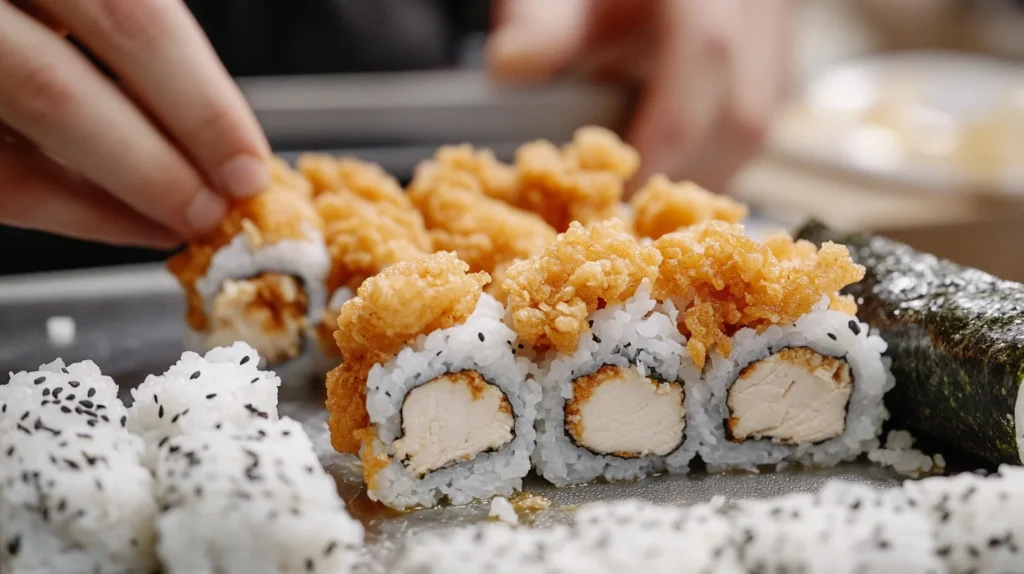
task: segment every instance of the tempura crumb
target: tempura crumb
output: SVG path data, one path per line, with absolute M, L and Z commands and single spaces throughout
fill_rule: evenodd
M 444 146 L 438 149 L 432 161 L 423 163 L 434 165 L 439 172 L 465 174 L 475 183 L 473 189 L 495 199 L 511 204 L 515 204 L 517 192 L 517 177 L 515 168 L 498 160 L 489 149 L 474 149 L 469 143 L 455 146 Z M 411 186 L 410 192 L 416 188 L 416 181 Z
M 558 231 L 565 231 L 574 220 L 586 224 L 619 217 L 624 184 L 635 172 L 639 165 L 639 156 L 635 150 L 620 140 L 613 132 L 597 127 L 587 127 L 576 131 L 573 142 L 561 149 L 546 141 L 538 141 L 522 145 L 516 152 L 516 167 L 518 171 L 518 191 L 515 205 L 538 214 Z
M 409 188 L 409 196 L 423 215 L 436 250 L 454 251 L 469 264 L 471 270 L 492 273 L 514 261 L 539 254 L 555 239 L 556 231 L 537 215 L 516 208 L 481 193 L 479 180 L 464 172 L 454 172 L 438 163 L 426 162 L 418 167 L 413 181 Z
M 250 248 L 255 249 L 289 239 L 306 240 L 312 233 L 322 231 L 322 223 L 312 202 L 299 181 L 303 177 L 290 169 L 282 161 L 275 159 L 271 164 L 272 181 L 268 189 L 253 198 L 233 203 L 228 214 L 217 229 L 206 235 L 192 240 L 182 252 L 170 258 L 167 263 L 168 268 L 178 279 L 185 291 L 188 304 L 187 320 L 191 328 L 198 331 L 206 331 L 208 320 L 201 297 L 196 288 L 196 282 L 206 273 L 215 254 L 239 234 L 244 234 Z
M 580 336 L 589 329 L 587 315 L 598 308 L 622 302 L 632 296 L 643 280 L 654 282 L 662 256 L 654 248 L 639 245 L 616 219 L 585 227 L 575 221 L 542 255 L 513 264 L 506 272 L 501 286 L 507 297 L 513 328 L 526 343 L 537 346 L 551 346 L 562 352 L 573 352 L 577 347 Z
M 411 209 L 412 205 L 398 181 L 377 164 L 350 157 L 335 157 L 324 154 L 304 154 L 297 159 L 297 168 L 311 181 L 315 194 L 345 189 L 366 200 L 376 203 L 389 204 L 402 209 Z
M 747 216 L 748 210 L 746 206 L 726 196 L 713 193 L 691 182 L 673 183 L 663 175 L 658 174 L 652 177 L 630 202 L 634 209 L 635 229 L 639 236 L 656 239 L 666 234 L 702 221 L 711 220 L 720 220 L 736 224 Z
M 775 235 L 763 244 L 745 235 L 742 226 L 720 221 L 705 221 L 685 230 L 666 234 L 652 244 L 663 256 L 655 292 L 656 297 L 687 301 L 680 330 L 689 337 L 687 347 L 690 356 L 699 369 L 703 367 L 708 353 L 715 350 L 728 357 L 731 351 L 730 336 L 743 327 L 763 328 L 773 324 L 790 323 L 808 312 L 825 296 L 835 297 L 840 289 L 864 278 L 865 268 L 853 263 L 845 246 L 828 243 L 817 249 L 810 243 Z
M 473 311 L 490 277 L 485 273 L 468 273 L 468 266 L 453 253 L 438 252 L 434 254 L 395 264 L 363 282 L 355 297 L 344 304 L 339 315 L 335 341 L 344 358 L 343 363 L 329 374 L 327 380 L 327 407 L 330 412 L 329 424 L 334 448 L 342 453 L 356 453 L 361 445 L 353 433 L 367 427 L 369 422 L 365 407 L 365 385 L 367 376 L 373 365 L 386 362 L 399 350 L 419 335 L 463 323 Z
M 421 215 L 411 205 L 405 208 L 386 202 L 373 202 L 345 188 L 321 193 L 316 199 L 315 206 L 324 223 L 324 236 L 331 259 L 331 268 L 327 281 L 328 291 L 332 293 L 339 288 L 346 287 L 355 290 L 364 279 L 376 274 L 391 264 L 425 255 L 431 251 L 431 242 Z

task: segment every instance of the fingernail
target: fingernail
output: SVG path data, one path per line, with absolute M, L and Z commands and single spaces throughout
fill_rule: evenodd
M 248 198 L 259 194 L 269 185 L 271 176 L 264 161 L 253 155 L 246 154 L 236 156 L 221 166 L 218 173 L 219 181 L 228 193 L 237 198 Z
M 224 218 L 227 212 L 227 204 L 223 199 L 208 189 L 202 189 L 193 199 L 187 209 L 186 216 L 188 223 L 195 233 L 206 233 L 217 227 Z

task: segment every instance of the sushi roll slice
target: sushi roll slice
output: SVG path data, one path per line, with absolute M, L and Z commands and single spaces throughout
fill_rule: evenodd
M 615 221 L 583 227 L 576 222 L 542 254 L 509 267 L 503 289 L 508 294 L 510 323 L 526 345 L 549 348 L 539 360 L 543 398 L 539 412 L 538 441 L 533 460 L 540 475 L 557 485 L 587 482 L 599 477 L 611 480 L 635 479 L 666 469 L 685 473 L 697 445 L 686 440 L 688 387 L 699 381 L 699 372 L 685 355 L 685 340 L 676 327 L 678 315 L 672 301 L 658 301 L 650 295 L 661 257 L 654 248 L 641 246 Z
M 186 345 L 198 352 L 244 340 L 255 348 L 267 362 L 276 366 L 287 365 L 297 374 L 307 374 L 314 347 L 306 344 L 313 327 L 321 317 L 327 298 L 323 282 L 330 265 L 322 234 L 322 224 L 311 200 L 311 189 L 307 181 L 280 162 L 274 164 L 272 185 L 257 197 L 235 204 L 220 228 L 208 236 L 192 241 L 185 250 L 168 261 L 169 270 L 178 278 L 186 293 L 188 305 L 187 321 L 189 328 Z
M 514 493 L 531 467 L 529 459 L 534 443 L 534 423 L 539 391 L 535 382 L 527 377 L 530 360 L 516 356 L 517 336 L 501 322 L 504 307 L 481 291 L 489 279 L 486 273 L 468 274 L 468 266 L 451 253 L 442 252 L 390 266 L 361 285 L 356 296 L 342 307 L 335 336 L 345 361 L 329 374 L 327 379 L 329 422 L 334 449 L 344 453 L 360 453 L 370 497 L 396 509 L 435 505 L 444 497 L 456 504 Z
M 332 339 L 341 305 L 353 296 L 362 282 L 393 263 L 426 255 L 432 251 L 432 245 L 421 215 L 412 204 L 397 181 L 377 165 L 349 158 L 336 159 L 320 155 L 306 155 L 299 158 L 298 166 L 314 183 L 317 193 L 315 207 L 324 225 L 324 235 L 331 263 L 326 279 L 326 289 L 330 296 L 324 312 L 317 325 L 317 334 L 321 349 L 331 369 L 340 362 L 340 352 Z
M 162 511 L 156 523 L 159 534 L 158 553 L 167 574 L 251 574 L 350 573 L 360 555 L 363 539 L 363 527 L 350 517 L 336 491 L 336 484 L 320 465 L 308 436 L 297 422 L 283 418 L 279 421 L 262 421 L 242 433 L 214 432 L 175 437 L 162 452 L 156 472 L 158 498 Z
M 260 357 L 256 351 L 244 343 L 236 343 L 230 347 L 212 349 L 204 357 L 192 352 L 185 352 L 178 362 L 161 375 L 151 375 L 140 385 L 131 391 L 134 400 L 127 417 L 127 429 L 144 439 L 148 452 L 145 460 L 150 464 L 155 463 L 158 451 L 174 436 L 220 430 L 243 430 L 255 422 L 277 419 L 279 377 L 272 372 L 259 370 Z
M 998 464 L 1024 465 L 1024 286 L 927 254 L 886 238 L 836 232 L 817 224 L 808 224 L 799 235 L 817 243 L 832 240 L 848 244 L 856 261 L 867 268 L 865 281 L 851 286 L 847 291 L 861 303 L 858 315 L 877 329 L 889 344 L 893 372 L 899 383 L 886 400 L 895 422 L 919 435 Z
M 122 429 L 126 421 L 126 409 L 118 397 L 118 387 L 111 378 L 103 375 L 95 363 L 86 361 L 65 366 L 64 362 L 59 359 L 34 371 L 16 373 L 0 385 L 0 436 L 9 433 L 18 433 L 22 435 L 43 434 L 58 436 L 67 428 L 96 429 Z
M 694 387 L 688 415 L 694 432 L 700 433 L 700 455 L 711 469 L 741 468 L 756 471 L 758 466 L 796 462 L 814 466 L 831 466 L 877 447 L 882 422 L 888 417 L 882 399 L 894 382 L 882 358 L 886 345 L 850 312 L 851 302 L 836 291 L 862 278 L 864 269 L 852 263 L 845 247 L 831 244 L 817 250 L 813 245 L 776 235 L 762 243 L 746 236 L 741 226 L 711 220 L 664 236 L 652 244 L 663 256 L 655 295 L 679 301 L 682 308 L 680 327 L 687 335 L 687 353 L 696 366 L 705 370 L 702 384 Z

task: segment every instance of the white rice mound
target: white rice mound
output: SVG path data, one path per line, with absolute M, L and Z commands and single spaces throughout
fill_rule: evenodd
M 446 373 L 468 370 L 477 371 L 486 381 L 499 387 L 511 404 L 515 419 L 513 440 L 497 452 L 485 452 L 468 461 L 434 471 L 419 479 L 396 458 L 376 475 L 376 488 L 369 490 L 369 497 L 393 508 L 430 507 L 446 497 L 454 504 L 464 504 L 498 495 L 508 496 L 521 488 L 522 478 L 530 471 L 530 456 L 535 444 L 534 424 L 540 393 L 538 383 L 528 376 L 530 360 L 515 356 L 518 349 L 516 333 L 502 323 L 503 305 L 485 293 L 480 298 L 474 311 L 463 324 L 420 336 L 413 345 L 405 347 L 386 365 L 376 365 L 368 375 L 366 407 L 377 438 L 373 442 L 373 453 L 393 456 L 391 444 L 402 436 L 401 411 L 406 395 L 414 388 Z
M 251 426 L 245 435 L 217 432 L 175 437 L 162 452 L 156 473 L 159 501 L 165 510 L 158 519 L 159 540 L 158 553 L 168 574 L 244 574 L 268 572 L 284 574 L 312 573 L 339 574 L 351 572 L 362 556 L 363 526 L 349 516 L 332 479 L 320 465 L 308 436 L 298 422 L 285 418 L 278 421 L 262 421 Z
M 42 366 L 36 371 L 11 374 L 9 380 L 0 385 L 0 436 L 9 432 L 15 432 L 25 435 L 38 433 L 53 434 L 64 429 L 80 427 L 84 429 L 123 428 L 126 411 L 118 396 L 118 387 L 111 378 L 103 375 L 97 365 L 90 360 L 68 365 L 58 358 L 53 362 Z
M 951 573 L 972 572 L 979 574 L 1004 574 L 1024 571 L 1024 508 L 1024 468 L 1003 466 L 996 475 L 985 477 L 972 473 L 964 473 L 951 477 L 936 477 L 906 482 L 901 492 L 917 509 L 928 514 L 938 553 Z
M 245 343 L 236 343 L 230 347 L 222 347 L 211 350 L 203 357 L 191 352 L 184 353 L 179 361 L 162 375 L 151 375 L 140 385 L 131 391 L 134 401 L 128 412 L 127 429 L 143 438 L 147 447 L 145 462 L 149 465 L 155 464 L 159 449 L 165 446 L 168 439 L 179 435 L 218 430 L 244 430 L 256 421 L 277 419 L 279 377 L 272 372 L 259 370 L 259 354 Z
M 119 427 L 99 429 L 81 428 L 65 429 L 60 437 L 45 432 L 27 436 L 18 433 L 0 436 L 0 573 L 35 573 L 152 572 L 157 568 L 155 521 L 157 510 L 152 476 L 139 460 L 140 441 Z
M 565 428 L 565 403 L 573 395 L 573 380 L 595 372 L 605 365 L 636 366 L 643 374 L 671 382 L 681 382 L 685 391 L 684 406 L 687 416 L 694 408 L 691 388 L 700 381 L 699 373 L 685 351 L 685 339 L 677 329 L 678 311 L 671 301 L 659 302 L 651 298 L 651 285 L 645 281 L 627 302 L 593 312 L 591 331 L 581 338 L 577 351 L 571 355 L 552 353 L 542 362 L 540 376 L 543 398 L 539 409 L 537 447 L 534 453 L 534 463 L 539 474 L 557 486 L 589 482 L 599 477 L 609 480 L 633 480 L 667 469 L 672 472 L 686 473 L 697 448 L 697 437 L 690 432 L 690 420 L 686 421 L 685 437 L 681 447 L 666 457 L 651 455 L 631 459 L 599 454 L 575 445 Z
M 888 433 L 885 446 L 868 452 L 868 460 L 877 464 L 889 467 L 901 474 L 914 478 L 943 469 L 945 465 L 941 455 L 930 456 L 917 449 L 912 448 L 915 440 L 909 432 L 904 430 L 892 430 Z
M 743 329 L 734 335 L 732 352 L 728 358 L 712 352 L 703 385 L 693 385 L 693 402 L 688 395 L 688 427 L 699 434 L 699 453 L 711 471 L 742 469 L 757 472 L 760 465 L 774 465 L 779 469 L 792 462 L 814 467 L 829 467 L 878 448 L 882 423 L 889 418 L 882 398 L 896 383 L 889 369 L 891 360 L 882 356 L 888 345 L 878 334 L 871 334 L 867 325 L 847 314 L 828 309 L 828 298 L 824 297 L 813 310 L 790 325 L 770 327 L 759 333 L 752 329 Z M 844 358 L 852 369 L 853 389 L 848 403 L 845 430 L 841 436 L 811 445 L 783 445 L 764 439 L 733 443 L 727 439 L 724 424 L 729 415 L 726 403 L 729 389 L 743 368 L 787 347 L 807 347 L 823 355 Z

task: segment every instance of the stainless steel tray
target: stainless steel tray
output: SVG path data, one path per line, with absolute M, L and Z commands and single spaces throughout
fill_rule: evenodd
M 131 268 L 41 275 L 0 280 L 0 372 L 33 369 L 60 356 L 68 362 L 92 359 L 122 386 L 123 398 L 131 400 L 127 390 L 152 373 L 162 373 L 183 351 L 180 339 L 183 328 L 184 301 L 174 280 L 157 265 Z M 664 504 L 688 504 L 709 500 L 717 494 L 730 498 L 772 497 L 787 493 L 816 491 L 828 479 L 840 478 L 883 486 L 896 486 L 902 478 L 889 471 L 863 462 L 815 471 L 791 471 L 768 474 L 706 474 L 697 472 L 690 476 L 656 476 L 637 483 L 601 483 L 559 490 L 535 477 L 528 477 L 524 489 L 550 499 L 552 507 L 534 516 L 536 525 L 566 520 L 577 505 L 598 500 L 637 498 Z M 389 559 L 409 534 L 425 529 L 438 530 L 487 519 L 487 504 L 425 510 L 402 514 L 392 512 L 369 500 L 359 482 L 355 459 L 338 455 L 330 448 L 321 396 L 315 389 L 306 394 L 281 397 L 281 413 L 302 421 L 313 439 L 325 467 L 337 478 L 340 495 L 347 501 L 353 514 L 367 525 L 369 556 L 364 572 L 384 572 Z M 77 326 L 76 342 L 66 347 L 56 347 L 48 341 L 46 323 L 51 316 L 72 316 Z

